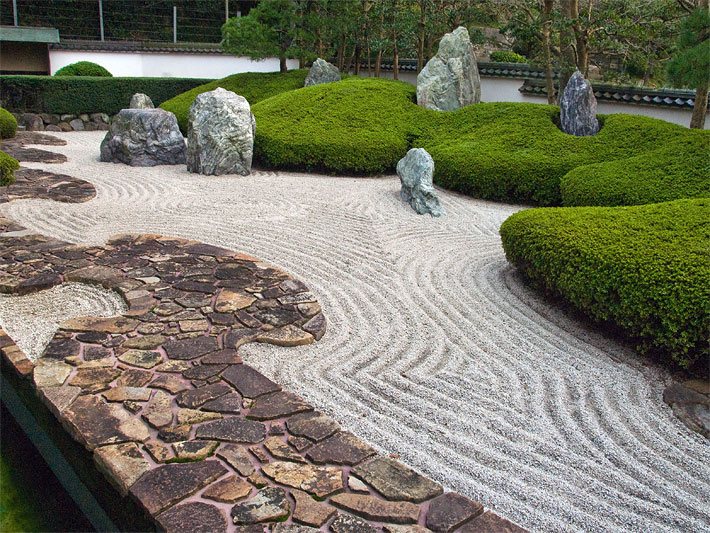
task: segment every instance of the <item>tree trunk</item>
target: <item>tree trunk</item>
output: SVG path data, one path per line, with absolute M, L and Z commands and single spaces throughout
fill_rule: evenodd
M 395 36 L 393 52 L 393 79 L 398 81 L 399 77 L 399 53 L 397 41 Z
M 697 129 L 704 129 L 708 105 L 708 82 L 695 89 L 696 90 L 695 101 L 690 124 L 690 128 Z
M 376 57 L 375 66 L 375 77 L 379 78 L 381 74 L 381 66 L 382 54 L 382 50 L 378 50 Z
M 551 16 L 554 3 L 554 0 L 545 0 L 544 3 L 542 32 L 543 34 L 543 42 L 545 61 L 545 73 L 548 104 L 554 105 L 556 101 L 554 82 L 554 76 L 551 49 Z
M 426 0 L 419 0 L 420 15 L 418 23 L 417 52 L 417 72 L 420 72 L 423 68 L 425 64 L 424 57 L 426 34 L 426 27 L 425 23 L 426 19 Z
M 354 61 L 354 71 L 355 75 L 359 75 L 360 71 L 361 55 L 361 47 L 358 43 L 355 48 Z
M 572 26 L 578 15 L 578 4 L 577 0 L 561 0 L 562 14 L 565 20 L 564 28 L 560 32 L 560 41 L 561 63 L 559 83 L 559 94 L 562 95 L 567 83 L 574 72 L 577 65 L 577 60 L 575 48 L 575 36 Z
M 287 67 L 287 60 L 285 54 L 281 54 L 279 57 L 279 60 L 280 72 L 283 73 L 287 72 L 288 68 Z

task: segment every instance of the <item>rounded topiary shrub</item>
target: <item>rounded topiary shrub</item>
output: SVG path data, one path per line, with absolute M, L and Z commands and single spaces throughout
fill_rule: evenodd
M 513 63 L 529 63 L 526 57 L 512 51 L 495 51 L 490 54 L 490 59 L 492 62 Z
M 58 76 L 82 76 L 105 77 L 112 77 L 112 74 L 102 66 L 92 62 L 86 61 L 80 61 L 61 68 L 53 75 Z
M 0 152 L 0 186 L 6 186 L 12 184 L 14 181 L 14 171 L 19 168 L 19 162 L 9 155 L 1 151 Z
M 669 363 L 688 368 L 699 362 L 707 350 L 708 312 L 710 268 L 707 258 L 707 246 L 710 229 L 710 199 L 689 199 L 648 205 L 610 208 L 594 207 L 532 209 L 514 214 L 499 229 L 506 256 L 525 276 L 544 289 L 558 295 L 595 320 L 615 326 L 636 342 L 639 352 L 655 354 Z
M 3 108 L 0 108 L 0 139 L 4 139 L 14 137 L 16 133 L 17 127 L 17 122 L 14 116 L 8 111 Z

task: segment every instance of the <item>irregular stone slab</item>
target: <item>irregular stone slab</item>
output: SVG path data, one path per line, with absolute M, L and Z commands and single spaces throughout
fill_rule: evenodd
M 137 320 L 122 317 L 108 318 L 84 317 L 78 317 L 63 322 L 60 326 L 63 330 L 82 332 L 92 332 L 118 334 L 123 334 L 128 333 L 136 329 L 139 324 Z
M 305 459 L 294 451 L 289 445 L 278 437 L 274 436 L 268 438 L 264 443 L 265 448 L 269 451 L 269 453 L 277 459 L 294 462 L 305 463 Z
M 312 318 L 302 326 L 302 329 L 313 336 L 316 341 L 320 340 L 326 332 L 326 327 L 327 325 L 325 317 L 322 313 L 318 313 L 317 315 Z
M 261 374 L 261 373 L 249 366 L 244 364 L 231 366 L 222 373 L 222 377 L 229 383 L 236 388 L 239 393 L 244 397 L 249 398 L 256 398 L 262 395 L 282 390 L 281 387 Z
M 188 171 L 208 175 L 237 174 L 246 175 L 250 173 L 252 163 L 254 138 L 256 123 L 248 102 L 245 98 L 221 87 L 198 95 L 190 108 L 188 120 L 188 138 L 187 165 Z
M 149 383 L 155 374 L 144 370 L 132 369 L 125 369 L 116 382 L 117 387 L 143 387 Z
M 38 389 L 40 396 L 45 404 L 56 417 L 60 419 L 62 418 L 64 410 L 78 397 L 81 392 L 81 388 L 70 386 L 53 386 Z
M 136 93 L 131 97 L 130 102 L 128 107 L 131 109 L 151 109 L 155 108 L 154 104 L 149 96 L 143 93 Z
M 401 184 L 400 197 L 406 202 L 419 214 L 429 214 L 437 218 L 445 213 L 433 186 L 434 162 L 429 153 L 422 148 L 414 148 L 409 150 L 405 157 L 399 161 L 396 168 Z
M 441 111 L 449 111 L 479 102 L 481 93 L 480 80 L 476 59 L 468 31 L 465 27 L 459 27 L 452 32 L 445 35 L 441 39 L 437 53 L 424 67 L 417 77 L 417 104 L 426 108 Z
M 242 358 L 238 355 L 236 350 L 230 349 L 223 349 L 209 354 L 201 358 L 201 363 L 204 365 L 223 365 L 242 364 Z
M 157 429 L 170 425 L 173 417 L 173 412 L 171 408 L 172 397 L 163 391 L 157 391 L 143 411 L 142 416 L 150 425 Z
M 347 465 L 354 465 L 359 463 L 368 457 L 375 454 L 375 450 L 361 440 L 350 433 L 341 431 L 319 443 L 313 446 L 307 453 L 307 458 L 318 464 L 322 464 L 329 463 Z
M 261 467 L 264 474 L 280 484 L 299 489 L 312 494 L 320 498 L 324 498 L 344 489 L 342 469 L 334 467 L 322 467 L 306 464 L 302 464 L 285 461 L 275 461 Z
M 219 442 L 196 440 L 190 440 L 173 444 L 173 449 L 177 459 L 185 461 L 201 461 L 212 455 L 218 446 Z
M 189 361 L 177 360 L 170 360 L 161 364 L 155 368 L 155 372 L 176 373 L 181 373 L 192 367 Z
M 97 385 L 105 385 L 113 381 L 122 374 L 121 370 L 114 368 L 107 368 L 82 368 L 78 369 L 75 375 L 71 379 L 69 384 L 83 388 L 88 388 Z
M 318 57 L 313 63 L 305 79 L 304 86 L 305 87 L 326 83 L 336 82 L 341 80 L 341 75 L 339 69 L 334 65 Z
M 144 474 L 131 488 L 130 492 L 150 513 L 154 515 L 203 488 L 228 472 L 218 461 L 212 460 L 191 463 L 181 463 L 162 465 Z
M 231 511 L 231 516 L 234 524 L 251 524 L 267 522 L 279 521 L 288 517 L 290 513 L 290 505 L 286 493 L 283 489 L 275 487 L 269 487 L 261 490 L 252 498 L 242 503 L 235 505 Z
M 311 411 L 312 407 L 299 397 L 294 394 L 287 392 L 281 391 L 258 397 L 248 414 L 248 417 L 258 420 L 269 420 L 289 416 L 300 413 Z
M 189 502 L 169 509 L 158 516 L 157 521 L 166 533 L 217 533 L 226 532 L 228 524 L 222 512 L 215 506 L 202 502 Z
M 310 344 L 314 342 L 314 337 L 309 333 L 296 326 L 289 324 L 289 325 L 259 334 L 256 338 L 257 342 L 266 343 L 286 347 L 290 347 Z
M 206 336 L 170 341 L 164 344 L 164 348 L 170 359 L 186 360 L 190 360 L 215 351 L 219 349 L 216 337 Z
M 220 448 L 217 455 L 224 460 L 241 475 L 247 477 L 253 474 L 255 470 L 250 458 L 249 454 L 244 447 L 232 444 L 228 444 Z
M 201 410 L 210 411 L 221 413 L 240 414 L 242 402 L 241 396 L 235 392 L 234 393 L 230 393 L 208 402 L 202 405 Z
M 103 392 L 103 395 L 106 400 L 112 402 L 135 401 L 148 401 L 150 398 L 151 390 L 144 387 L 132 387 L 118 386 Z
M 142 350 L 152 350 L 157 348 L 165 342 L 165 336 L 154 334 L 156 335 L 147 335 L 131 338 L 127 340 L 122 344 L 122 348 Z M 139 329 L 143 326 L 139 326 Z
M 431 530 L 425 527 L 417 525 L 405 525 L 387 524 L 383 524 L 383 530 L 386 533 L 427 533 Z
M 190 387 L 181 380 L 173 375 L 160 375 L 151 382 L 149 386 L 152 388 L 157 388 L 162 389 L 174 394 L 189 388 Z
M 200 380 L 205 380 L 218 374 L 228 366 L 226 365 L 198 365 L 190 368 L 183 372 L 183 377 L 191 380 L 195 379 Z
M 339 514 L 330 526 L 330 530 L 334 533 L 376 533 L 378 530 L 360 518 L 346 514 Z
M 102 445 L 133 441 L 146 441 L 150 435 L 148 429 L 140 420 L 135 418 L 118 404 L 107 404 L 94 395 L 87 395 L 78 397 L 67 409 L 64 413 L 63 419 L 68 423 L 72 435 L 90 450 Z
M 96 449 L 94 453 L 94 460 L 98 468 L 106 475 L 109 480 L 117 489 L 122 496 L 125 496 L 132 485 L 146 472 L 150 469 L 150 464 L 143 456 L 138 447 L 134 442 L 105 446 Z
M 65 363 L 49 359 L 40 359 L 34 367 L 33 378 L 35 385 L 38 389 L 49 387 L 57 387 L 64 384 L 72 371 L 72 366 Z
M 286 423 L 288 429 L 291 434 L 301 437 L 305 437 L 314 441 L 318 442 L 332 435 L 341 429 L 339 423 L 330 417 L 318 412 L 313 412 L 296 415 L 288 419 Z
M 252 490 L 252 486 L 242 479 L 232 474 L 231 476 L 216 482 L 209 486 L 201 495 L 205 498 L 224 503 L 233 503 L 249 496 Z
M 186 152 L 184 139 L 179 129 L 175 115 L 162 109 L 122 109 L 113 119 L 108 132 L 101 144 L 100 155 L 100 161 L 105 162 L 122 163 L 133 166 L 147 166 L 184 164 L 186 160 Z
M 421 475 L 397 461 L 386 457 L 377 456 L 359 465 L 352 472 L 389 500 L 401 500 L 419 503 L 437 496 L 443 493 L 443 489 L 440 485 Z
M 177 421 L 178 425 L 192 425 L 223 418 L 221 414 L 213 412 L 204 412 L 204 411 L 186 408 L 179 408 L 177 415 Z
M 209 422 L 197 428 L 196 434 L 196 438 L 225 441 L 229 442 L 254 444 L 262 442 L 266 436 L 266 428 L 263 423 L 232 417 L 230 418 Z
M 111 358 L 114 352 L 109 348 L 101 346 L 86 346 L 84 349 L 83 356 L 84 360 L 88 362 L 98 360 Z
M 296 524 L 287 524 L 279 523 L 272 529 L 273 533 L 313 533 L 319 531 L 315 528 Z
M 236 349 L 245 344 L 253 341 L 258 337 L 261 332 L 260 330 L 252 328 L 242 328 L 238 329 L 233 329 L 227 333 L 224 343 L 230 349 Z
M 393 502 L 382 500 L 373 496 L 345 493 L 347 494 L 339 494 L 331 498 L 331 503 L 338 507 L 367 519 L 380 522 L 386 522 L 404 524 L 410 523 L 415 524 L 418 520 L 420 512 L 420 506 L 407 502 Z
M 158 433 L 158 438 L 167 443 L 173 443 L 188 440 L 190 437 L 191 425 L 178 425 L 174 426 L 161 428 Z
M 229 289 L 223 289 L 216 298 L 214 309 L 220 313 L 229 313 L 244 309 L 252 305 L 256 300 L 256 298 L 249 294 Z
M 129 365 L 147 369 L 152 368 L 159 364 L 162 360 L 162 355 L 158 352 L 132 349 L 125 352 L 118 357 L 119 360 Z
M 321 527 L 324 523 L 331 519 L 337 513 L 336 509 L 324 503 L 317 502 L 308 494 L 299 490 L 293 490 L 291 493 L 294 498 L 296 505 L 293 515 L 293 521 L 317 528 Z
M 599 123 L 596 117 L 597 102 L 591 85 L 584 77 L 580 71 L 576 70 L 565 87 L 560 103 L 560 125 L 563 132 L 577 136 L 586 136 L 595 135 L 599 130 Z
M 465 524 L 459 531 L 461 533 L 526 533 L 526 530 L 520 527 L 515 524 L 491 511 L 487 511 L 479 517 Z
M 433 531 L 439 533 L 448 533 L 458 528 L 465 523 L 483 513 L 483 506 L 482 504 L 455 493 L 447 493 L 437 497 L 431 501 L 426 521 L 427 527 Z
M 224 395 L 232 391 L 232 390 L 228 385 L 221 383 L 214 383 L 216 384 L 209 385 L 195 389 L 191 389 L 180 392 L 176 397 L 177 404 L 182 407 L 196 408 L 209 401 Z

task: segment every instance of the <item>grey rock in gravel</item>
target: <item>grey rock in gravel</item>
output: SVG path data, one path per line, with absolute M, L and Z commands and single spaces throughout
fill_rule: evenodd
M 577 136 L 590 136 L 596 134 L 599 130 L 599 123 L 596 117 L 597 103 L 591 84 L 584 77 L 578 69 L 570 78 L 564 90 L 560 105 L 560 115 L 561 129 L 566 133 Z
M 186 152 L 184 139 L 179 129 L 175 115 L 162 109 L 123 109 L 114 118 L 107 134 L 102 142 L 100 160 L 104 162 L 124 163 L 133 166 L 150 166 L 184 164 L 186 160 Z
M 336 82 L 341 80 L 341 76 L 340 72 L 336 66 L 320 58 L 317 58 L 312 65 L 306 78 L 304 85 L 305 87 L 327 83 Z
M 428 109 L 448 111 L 479 102 L 481 93 L 481 84 L 475 55 L 468 31 L 465 27 L 459 27 L 452 32 L 445 35 L 440 42 L 438 52 L 426 65 L 417 77 L 417 104 Z
M 188 171 L 208 175 L 238 174 L 248 175 L 251 169 L 256 123 L 248 102 L 245 98 L 222 88 L 198 95 L 191 107 L 189 114 L 187 164 Z
M 143 93 L 137 93 L 132 96 L 130 101 L 129 108 L 134 109 L 151 109 L 155 108 L 154 104 L 149 96 Z
M 18 122 L 20 125 L 25 127 L 26 131 L 45 131 L 44 123 L 40 115 L 32 113 L 23 113 L 20 118 Z
M 430 214 L 435 217 L 439 217 L 445 213 L 433 186 L 434 161 L 428 152 L 421 148 L 409 149 L 406 156 L 399 161 L 396 168 L 402 187 L 400 193 L 401 198 L 408 203 L 418 214 Z

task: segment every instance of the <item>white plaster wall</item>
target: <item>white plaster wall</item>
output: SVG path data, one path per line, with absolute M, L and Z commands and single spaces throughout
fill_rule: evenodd
M 166 77 L 211 78 L 215 79 L 242 72 L 271 72 L 280 70 L 278 58 L 272 58 L 261 61 L 253 61 L 248 58 L 217 54 L 159 53 L 131 52 L 108 52 L 57 50 L 50 50 L 50 70 L 52 74 L 66 65 L 80 61 L 91 61 L 104 67 L 115 76 Z M 287 60 L 289 69 L 297 68 L 299 63 L 295 60 Z

